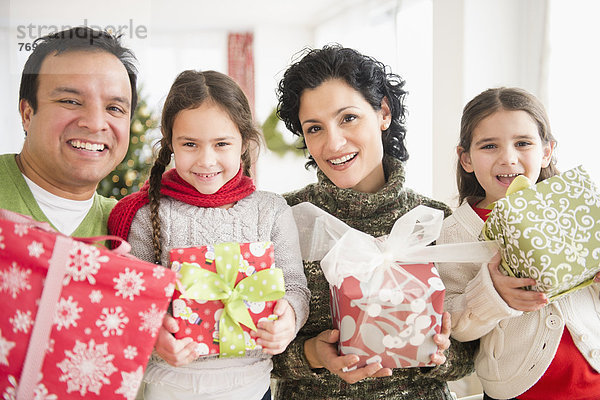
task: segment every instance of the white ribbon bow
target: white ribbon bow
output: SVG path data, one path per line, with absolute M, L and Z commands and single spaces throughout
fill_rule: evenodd
M 310 261 L 321 260 L 321 267 L 328 282 L 338 288 L 346 277 L 352 276 L 363 282 L 368 282 L 378 268 L 386 268 L 394 262 L 410 263 L 455 262 L 485 263 L 490 260 L 499 247 L 492 241 L 427 246 L 439 237 L 444 217 L 443 211 L 419 205 L 398 219 L 387 237 L 376 238 L 352 228 L 336 218 L 310 203 L 302 203 L 292 207 L 293 212 L 299 232 L 302 256 L 304 260 Z

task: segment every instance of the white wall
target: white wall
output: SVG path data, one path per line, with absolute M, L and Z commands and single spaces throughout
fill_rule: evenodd
M 0 30 L 0 59 L 4 60 L 0 65 L 0 120 L 3 121 L 3 131 L 0 142 L 0 153 L 13 152 L 19 152 L 22 146 L 24 134 L 22 129 L 18 112 L 18 106 L 20 74 L 17 70 L 12 68 L 9 62 L 10 56 L 9 43 L 14 42 L 13 36 L 11 37 L 8 27 L 1 23 Z M 7 4 L 2 3 L 0 6 L 0 15 L 4 16 L 8 15 Z M 7 17 L 1 17 L 0 21 L 6 21 Z
M 550 24 L 551 28 L 551 43 L 549 61 L 548 107 L 553 133 L 558 142 L 557 151 L 558 167 L 562 171 L 582 164 L 600 184 L 600 165 L 597 161 L 600 147 L 600 126 L 596 119 L 600 109 L 600 25 L 597 20 L 600 13 L 600 3 L 593 0 L 572 0 L 568 2 L 552 0 Z M 566 24 L 565 21 L 578 21 L 575 25 Z
M 291 63 L 293 55 L 303 48 L 312 44 L 312 30 L 274 24 L 272 25 L 262 25 L 254 29 L 256 88 L 255 92 L 256 100 L 256 119 L 263 122 L 276 106 L 276 99 L 275 90 L 287 66 Z M 281 193 L 300 188 L 309 183 L 316 181 L 316 175 L 313 169 L 307 171 L 304 167 L 305 159 L 289 153 L 283 157 L 268 151 L 267 147 L 263 147 L 257 165 L 257 186 L 262 189 Z M 291 143 L 294 139 L 281 121 L 278 128 Z
M 456 155 L 455 150 L 458 140 L 462 108 L 474 96 L 486 89 L 499 86 L 519 86 L 543 98 L 543 85 L 540 81 L 541 67 L 541 52 L 544 41 L 543 25 L 547 2 L 543 0 L 433 0 L 433 155 L 433 196 L 454 207 L 458 205 L 455 178 Z
M 598 63 L 577 64 L 568 58 L 562 67 L 544 68 L 544 50 L 548 44 L 544 29 L 548 0 L 350 0 L 343 2 L 332 0 L 282 0 L 276 3 L 269 0 L 208 2 L 178 0 L 174 3 L 137 0 L 109 0 L 99 7 L 73 0 L 64 0 L 59 8 L 47 1 L 11 1 L 0 2 L 0 115 L 4 124 L 0 152 L 19 152 L 23 137 L 17 107 L 20 72 L 27 53 L 17 51 L 16 24 L 81 23 L 85 19 L 101 26 L 125 23 L 133 18 L 135 24 L 147 26 L 148 34 L 145 38 L 125 38 L 124 43 L 134 50 L 140 61 L 140 81 L 152 107 L 157 113 L 176 74 L 185 68 L 226 70 L 226 40 L 228 31 L 253 31 L 255 35 L 256 119 L 261 123 L 276 104 L 275 87 L 294 54 L 306 46 L 316 47 L 333 41 L 356 48 L 383 61 L 407 81 L 408 97 L 407 144 L 411 157 L 407 165 L 407 184 L 418 191 L 456 206 L 455 171 L 455 152 L 462 108 L 467 101 L 481 91 L 493 86 L 521 86 L 538 96 L 548 105 L 559 144 L 559 167 L 564 159 L 567 167 L 580 158 L 581 148 L 596 150 L 599 129 L 590 122 L 598 107 L 589 102 L 578 103 L 582 92 L 598 92 Z M 573 15 L 554 21 L 555 29 L 559 20 L 563 30 L 557 37 L 567 38 L 549 54 L 561 54 L 559 50 L 572 57 L 597 53 L 598 24 L 593 21 L 598 5 L 592 0 L 559 1 L 560 13 Z M 290 156 L 282 159 L 264 150 L 258 165 L 258 183 L 261 188 L 281 192 L 300 187 L 314 179 L 314 172 L 305 172 L 303 159 Z M 566 132 L 587 134 L 593 139 L 561 140 Z M 564 23 L 579 18 L 587 22 L 571 28 Z M 543 85 L 549 75 L 551 86 Z M 584 152 L 586 160 L 594 156 Z

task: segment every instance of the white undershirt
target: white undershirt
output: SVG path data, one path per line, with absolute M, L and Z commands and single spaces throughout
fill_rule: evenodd
M 81 201 L 77 200 L 66 199 L 55 195 L 47 191 L 36 184 L 24 175 L 23 176 L 32 193 L 34 198 L 42 211 L 51 223 L 56 227 L 58 231 L 66 235 L 71 235 L 81 223 L 93 205 L 93 194 L 90 199 Z

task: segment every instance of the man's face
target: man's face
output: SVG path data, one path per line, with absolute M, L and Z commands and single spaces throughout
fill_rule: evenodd
M 128 149 L 131 106 L 131 88 L 127 71 L 121 62 L 112 54 L 100 51 L 71 51 L 59 55 L 51 54 L 44 59 L 39 72 L 37 95 L 37 111 L 33 110 L 27 101 L 22 100 L 20 106 L 23 126 L 27 134 L 20 158 L 20 164 L 25 175 L 46 190 L 62 197 L 81 200 L 91 197 L 98 183 L 122 161 Z

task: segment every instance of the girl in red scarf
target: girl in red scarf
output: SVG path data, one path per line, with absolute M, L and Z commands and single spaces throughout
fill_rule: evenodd
M 269 356 L 283 352 L 308 315 L 308 292 L 300 254 L 296 226 L 290 209 L 282 197 L 272 193 L 257 191 L 250 176 L 251 154 L 258 148 L 260 135 L 254 126 L 247 99 L 237 84 L 226 75 L 213 71 L 184 71 L 176 79 L 166 99 L 162 117 L 160 150 L 149 179 L 139 192 L 126 197 L 116 205 L 108 220 L 109 232 L 130 241 L 134 256 L 168 266 L 168 253 L 173 248 L 200 246 L 223 242 L 272 241 L 275 249 L 275 264 L 284 271 L 286 297 L 278 302 L 273 312 L 280 317 L 275 321 L 259 322 L 255 342 L 263 348 L 249 351 L 241 358 L 198 357 L 196 343 L 190 338 L 176 340 L 172 334 L 178 329 L 174 319 L 167 315 L 158 337 L 155 354 L 151 357 L 138 397 L 146 399 L 231 398 L 270 399 L 269 381 L 272 364 Z M 164 173 L 172 159 L 175 167 Z

